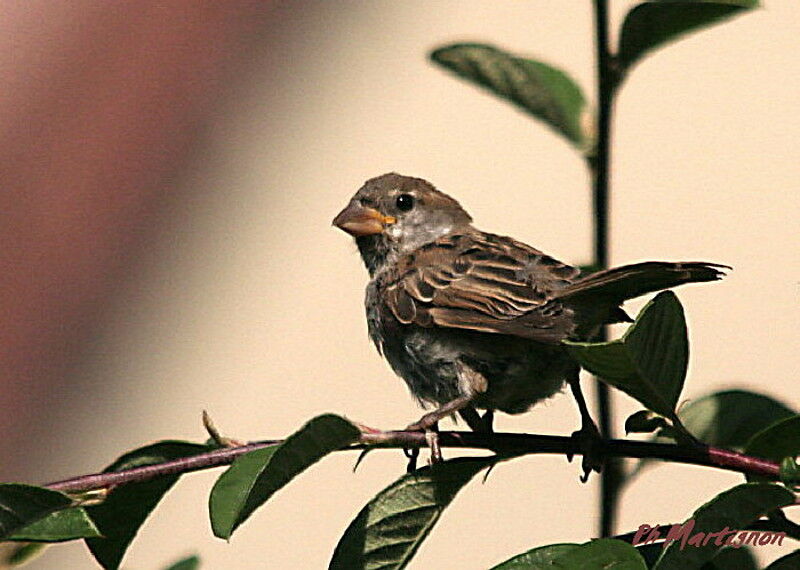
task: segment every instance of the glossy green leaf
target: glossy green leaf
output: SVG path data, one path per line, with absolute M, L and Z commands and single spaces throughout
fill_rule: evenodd
M 586 109 L 586 102 L 580 87 L 563 71 L 539 61 L 518 57 L 490 45 L 470 43 L 460 43 L 441 47 L 431 53 L 431 60 L 463 78 L 487 89 L 496 95 L 511 102 L 532 116 L 542 121 L 579 148 L 584 149 L 590 141 L 584 129 Z
M 106 569 L 117 569 L 126 551 L 142 524 L 168 490 L 177 482 L 179 474 L 162 476 L 145 482 L 122 485 L 112 490 L 101 505 L 85 507 L 86 511 L 95 523 L 101 534 L 102 538 L 90 538 L 85 541 L 96 560 Z M 122 456 L 108 467 L 104 472 L 114 472 L 195 455 L 208 451 L 208 446 L 181 441 L 163 441 L 131 451 Z
M 38 542 L 60 542 L 84 538 L 98 537 L 102 535 L 92 520 L 87 514 L 84 508 L 74 507 L 54 512 L 15 531 L 7 540 Z
M 458 458 L 419 469 L 404 476 L 382 491 L 365 506 L 347 528 L 336 548 L 329 566 L 329 570 L 395 570 L 405 568 L 421 544 L 460 489 L 480 471 L 492 465 L 498 459 L 490 458 Z
M 764 570 L 795 570 L 800 567 L 800 550 L 796 550 L 774 561 Z
M 623 68 L 627 69 L 649 52 L 688 33 L 740 14 L 758 6 L 758 0 L 652 0 L 636 5 L 626 16 L 621 29 L 618 58 Z
M 779 485 L 764 483 L 748 483 L 737 486 L 722 493 L 696 510 L 690 519 L 685 522 L 680 537 L 665 548 L 664 552 L 654 568 L 658 570 L 685 570 L 689 568 L 698 568 L 713 558 L 721 547 L 715 544 L 716 538 L 710 539 L 706 545 L 696 545 L 692 543 L 699 537 L 701 544 L 708 533 L 719 533 L 725 529 L 736 530 L 745 528 L 761 516 L 779 507 L 794 503 L 794 495 Z M 722 544 L 729 535 L 719 536 Z
M 56 511 L 69 507 L 72 503 L 71 499 L 62 493 L 41 487 L 12 483 L 0 484 L 0 538 L 5 538 L 32 523 L 39 520 Z
M 628 543 L 617 539 L 597 539 L 581 545 L 577 548 L 569 551 L 553 560 L 552 567 L 567 570 L 579 569 L 583 570 L 648 570 L 644 560 L 634 547 Z
M 600 377 L 603 381 L 621 390 L 637 400 L 650 410 L 669 418 L 674 417 L 674 409 L 683 387 L 688 363 L 688 342 L 685 319 L 682 307 L 676 296 L 669 290 L 660 293 L 642 309 L 635 322 L 621 339 L 603 343 L 565 342 L 570 353 L 583 367 Z
M 745 446 L 744 454 L 779 462 L 786 457 L 797 457 L 800 453 L 800 414 L 779 421 L 755 434 Z M 754 476 L 748 476 L 748 480 L 759 480 Z
M 741 449 L 758 432 L 783 419 L 794 415 L 794 412 L 783 404 L 767 396 L 743 390 L 730 390 L 714 393 L 691 401 L 681 408 L 678 414 L 686 428 L 698 439 L 710 445 L 721 447 Z
M 491 568 L 491 570 L 541 570 L 553 568 L 553 560 L 564 554 L 580 547 L 580 545 L 572 543 L 560 543 L 535 548 L 514 557 L 498 565 Z
M 254 451 L 240 457 L 221 475 L 213 487 L 209 501 L 210 518 L 214 534 L 220 538 L 229 539 L 234 530 L 277 491 L 291 481 L 294 477 L 329 453 L 357 440 L 361 436 L 358 428 L 344 418 L 329 413 L 313 419 L 279 445 Z
M 200 566 L 200 560 L 198 556 L 194 555 L 180 560 L 168 566 L 165 570 L 197 570 Z

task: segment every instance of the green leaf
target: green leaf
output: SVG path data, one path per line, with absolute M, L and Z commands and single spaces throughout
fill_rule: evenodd
M 729 390 L 709 394 L 691 401 L 678 410 L 678 417 L 691 434 L 701 441 L 712 446 L 739 449 L 743 449 L 747 443 L 756 433 L 782 419 L 794 415 L 794 412 L 783 404 L 765 395 L 742 390 Z M 652 459 L 644 458 L 638 462 L 632 474 L 637 474 L 647 465 L 653 463 Z M 676 438 L 669 434 L 669 430 L 662 429 L 653 440 L 664 441 Z
M 692 401 L 681 408 L 678 414 L 686 428 L 701 441 L 713 446 L 742 449 L 755 434 L 782 419 L 791 416 L 795 413 L 783 404 L 767 396 L 743 390 L 730 390 L 710 394 Z
M 696 546 L 688 541 L 697 536 L 702 540 L 710 533 L 719 533 L 727 528 L 729 531 L 743 529 L 764 514 L 774 509 L 794 503 L 794 495 L 779 485 L 764 483 L 748 483 L 737 486 L 722 493 L 695 511 L 691 518 L 684 523 L 683 532 L 678 539 L 665 548 L 664 552 L 654 568 L 660 570 L 696 568 L 712 559 L 721 547 L 715 544 L 716 538 L 710 539 L 706 546 Z M 729 535 L 722 535 L 719 542 L 724 542 Z
M 598 376 L 605 382 L 621 390 L 639 401 L 647 408 L 663 416 L 673 419 L 675 407 L 683 387 L 688 363 L 688 343 L 685 319 L 682 307 L 676 296 L 669 290 L 660 293 L 643 308 L 636 320 L 621 339 L 602 343 L 591 343 L 564 341 L 571 355 L 585 368 Z
M 68 509 L 60 510 L 52 513 L 15 531 L 7 540 L 38 542 L 60 542 L 83 538 L 98 537 L 102 535 L 83 507 L 74 507 Z
M 648 410 L 640 410 L 627 418 L 625 422 L 625 433 L 651 433 L 659 429 L 668 428 L 667 424 L 664 417 Z
M 180 474 L 162 476 L 145 482 L 122 485 L 112 490 L 102 504 L 85 508 L 101 533 L 102 538 L 88 538 L 86 543 L 96 560 L 105 569 L 117 569 L 126 551 L 142 524 L 164 495 L 177 482 Z M 108 467 L 104 472 L 114 472 L 195 455 L 208 451 L 208 446 L 181 441 L 173 441 L 169 440 L 155 443 L 132 451 L 122 456 Z
M 800 414 L 779 421 L 755 434 L 747 444 L 744 453 L 748 455 L 779 462 L 786 457 L 797 457 L 800 453 Z M 748 480 L 760 480 L 757 476 L 748 476 Z
M 741 570 L 759 570 L 760 567 L 750 549 L 746 547 L 729 547 L 719 550 L 716 556 L 702 566 L 700 570 L 728 570 L 732 569 Z
M 800 490 L 800 467 L 794 457 L 787 456 L 780 462 L 780 479 L 783 484 L 794 491 Z
M 690 32 L 737 15 L 759 6 L 758 0 L 653 0 L 636 5 L 626 16 L 621 29 L 618 58 L 623 69 L 627 69 L 649 52 Z
M 329 453 L 337 450 L 358 439 L 361 433 L 352 423 L 337 415 L 325 414 L 311 420 L 281 444 L 254 451 L 240 457 L 219 477 L 212 490 L 209 501 L 211 523 L 215 536 L 228 540 L 234 530 L 277 491 L 291 481 L 294 477 Z
M 498 565 L 491 568 L 490 570 L 541 570 L 553 567 L 553 560 L 564 554 L 580 547 L 580 545 L 571 543 L 560 543 L 535 548 L 514 557 Z
M 17 545 L 9 551 L 3 550 L 0 559 L 1 568 L 5 568 L 8 566 L 17 566 L 25 564 L 31 561 L 43 553 L 46 543 L 34 542 L 36 543 L 24 543 Z
M 545 123 L 580 149 L 586 148 L 591 142 L 585 131 L 586 102 L 580 87 L 563 71 L 539 61 L 518 57 L 490 45 L 471 43 L 460 43 L 441 47 L 431 53 L 430 59 L 461 77 L 485 88 L 496 95 L 511 102 L 529 114 Z
M 740 547 L 727 547 L 723 548 L 708 562 L 699 567 L 702 570 L 727 570 L 735 568 L 737 570 L 759 570 L 759 566 L 754 557 L 750 549 L 745 546 Z M 637 546 L 637 551 L 642 555 L 648 568 L 652 568 L 658 559 L 663 553 L 664 548 L 663 543 L 657 542 Z M 669 529 L 662 529 L 662 533 L 668 531 Z
M 167 570 L 197 570 L 200 566 L 200 560 L 198 556 L 192 555 L 176 562 L 164 569 Z
M 336 548 L 328 570 L 397 570 L 405 567 L 459 490 L 481 470 L 490 466 L 499 459 L 493 457 L 483 458 L 458 458 L 422 468 L 405 475 L 382 491 L 365 506 L 347 528 Z
M 795 551 L 784 556 L 772 562 L 765 570 L 796 570 L 800 565 L 800 550 L 795 550 Z
M 14 483 L 0 484 L 0 538 L 5 538 L 28 525 L 54 512 L 71 506 L 72 500 L 67 496 L 59 492 L 40 487 Z
M 617 539 L 597 539 L 584 544 L 575 549 L 569 551 L 553 560 L 552 567 L 570 570 L 578 568 L 585 570 L 603 570 L 607 569 L 620 570 L 648 570 L 644 560 L 634 547 L 628 543 Z

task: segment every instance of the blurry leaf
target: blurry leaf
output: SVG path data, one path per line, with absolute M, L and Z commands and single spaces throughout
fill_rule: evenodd
M 587 570 L 603 570 L 607 569 L 620 570 L 647 570 L 644 560 L 634 547 L 628 543 L 617 539 L 597 539 L 584 544 L 554 559 L 552 563 L 552 567 L 570 570 L 576 569 Z
M 664 417 L 648 410 L 640 410 L 627 418 L 625 422 L 625 433 L 651 433 L 659 429 L 668 427 Z
M 623 23 L 620 37 L 618 57 L 623 69 L 627 69 L 649 51 L 653 50 L 690 32 L 742 13 L 759 5 L 758 0 L 654 0 L 641 3 L 628 12 Z
M 564 554 L 580 547 L 578 544 L 564 543 L 538 547 L 516 556 L 498 565 L 491 568 L 490 570 L 540 570 L 548 568 L 553 568 L 553 560 Z
M 37 542 L 59 542 L 83 538 L 98 537 L 102 535 L 84 509 L 79 507 L 74 507 L 68 509 L 60 510 L 52 513 L 15 531 L 7 540 L 13 540 Z
M 700 570 L 728 570 L 732 569 L 741 570 L 759 570 L 760 567 L 750 549 L 746 547 L 728 547 L 720 550 L 716 556 L 702 566 Z
M 200 566 L 200 560 L 198 556 L 194 555 L 185 558 L 165 568 L 165 570 L 197 570 Z
M 9 542 L 4 545 L 0 545 L 2 556 L 0 556 L 0 568 L 5 568 L 8 566 L 17 566 L 25 564 L 31 561 L 43 553 L 46 543 L 22 543 L 16 544 Z M 9 548 L 1 548 L 4 546 Z
M 486 88 L 494 94 L 510 101 L 534 117 L 544 122 L 580 149 L 584 149 L 589 141 L 582 125 L 585 123 L 586 101 L 579 86 L 566 74 L 554 67 L 538 61 L 518 57 L 489 45 L 470 43 L 464 43 L 445 46 L 434 50 L 430 56 L 433 61 L 454 72 L 461 77 Z
M 786 457 L 797 457 L 800 453 L 800 416 L 796 415 L 777 422 L 754 435 L 745 448 L 744 454 L 779 462 Z M 758 477 L 748 475 L 748 480 L 759 480 Z
M 796 491 L 800 488 L 800 467 L 794 457 L 786 456 L 780 463 L 780 481 L 786 486 Z
M 96 560 L 104 569 L 117 569 L 126 551 L 142 524 L 164 495 L 177 481 L 180 474 L 162 476 L 148 481 L 122 485 L 113 489 L 101 505 L 84 507 L 101 533 L 102 538 L 88 538 L 86 543 Z M 104 472 L 114 472 L 195 455 L 208 451 L 206 446 L 188 442 L 168 440 L 149 445 L 126 453 L 109 466 Z
M 731 530 L 744 528 L 764 514 L 774 509 L 794 503 L 794 495 L 779 485 L 764 483 L 747 483 L 735 487 L 720 494 L 709 502 L 697 509 L 684 525 L 693 520 L 695 525 L 689 530 L 687 525 L 684 540 L 677 540 L 665 548 L 664 552 L 654 568 L 658 570 L 685 570 L 689 568 L 698 568 L 713 558 L 721 547 L 715 545 L 714 540 L 710 540 L 706 546 L 695 545 L 685 540 L 702 533 L 701 540 L 709 533 L 718 533 L 726 527 Z M 683 543 L 684 549 L 680 550 Z
M 47 516 L 55 511 L 69 507 L 73 503 L 69 497 L 59 492 L 35 486 L 12 483 L 0 484 L 0 538 L 5 538 L 28 525 Z
M 785 418 L 795 414 L 783 404 L 767 396 L 743 390 L 730 390 L 710 394 L 692 401 L 681 408 L 678 414 L 686 428 L 698 439 L 709 445 L 730 448 L 743 448 L 756 433 Z
M 493 457 L 483 458 L 460 458 L 435 464 L 405 475 L 382 491 L 367 504 L 350 524 L 337 545 L 328 570 L 399 570 L 407 565 L 420 545 L 459 490 L 481 470 L 493 464 L 497 459 Z
M 795 550 L 795 551 L 780 558 L 772 562 L 765 570 L 795 570 L 800 567 L 800 550 Z
M 633 324 L 621 339 L 602 343 L 592 343 L 564 341 L 570 353 L 582 366 L 605 382 L 623 391 L 637 400 L 650 410 L 671 419 L 675 416 L 674 409 L 683 387 L 688 363 L 688 343 L 685 319 L 681 305 L 674 293 L 666 291 L 660 293 L 644 307 Z
M 315 417 L 280 444 L 251 452 L 237 458 L 233 463 L 217 480 L 210 495 L 209 506 L 212 527 L 215 537 L 229 539 L 234 530 L 277 491 L 291 481 L 294 477 L 329 453 L 337 450 L 358 439 L 361 433 L 358 428 L 344 418 L 330 414 Z

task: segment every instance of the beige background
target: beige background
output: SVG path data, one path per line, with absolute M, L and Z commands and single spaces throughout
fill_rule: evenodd
M 226 99 L 179 184 L 184 189 L 157 238 L 72 370 L 75 404 L 54 410 L 51 425 L 32 435 L 38 444 L 24 476 L 36 482 L 100 469 L 122 451 L 160 438 L 204 439 L 199 412 L 207 408 L 225 433 L 247 439 L 285 436 L 315 414 L 331 411 L 383 428 L 401 427 L 420 414 L 404 387 L 368 343 L 362 305 L 366 274 L 348 236 L 330 227 L 330 220 L 366 178 L 392 170 L 427 178 L 462 201 L 481 228 L 515 236 L 571 263 L 589 259 L 589 197 L 585 167 L 567 144 L 514 109 L 434 68 L 425 58 L 429 48 L 456 39 L 484 40 L 561 65 L 587 88 L 593 79 L 590 3 L 539 0 L 535 2 L 283 2 L 273 10 L 270 25 Z M 681 289 L 690 325 L 692 355 L 686 398 L 729 386 L 747 386 L 800 406 L 796 383 L 800 253 L 797 241 L 800 118 L 800 6 L 789 0 L 773 0 L 762 10 L 694 36 L 648 58 L 629 78 L 619 98 L 613 168 L 612 261 L 699 259 L 731 264 L 736 270 L 722 283 Z M 353 475 L 354 455 L 338 454 L 308 471 L 253 516 L 228 544 L 211 537 L 205 499 L 217 472 L 187 476 L 161 504 L 129 550 L 126 568 L 156 568 L 184 554 L 199 552 L 206 568 L 322 568 L 348 522 L 370 497 L 404 471 L 404 459 L 399 452 L 372 453 Z M 472 482 L 446 513 L 410 567 L 482 569 L 533 546 L 594 537 L 597 484 L 579 485 L 578 468 L 559 456 L 521 459 L 496 469 L 486 483 Z M 647 471 L 625 494 L 619 529 L 679 520 L 716 493 L 740 481 L 735 475 L 684 466 L 664 466 Z M 579 424 L 571 398 L 561 395 L 525 416 L 497 418 L 498 429 L 567 434 Z M 92 568 L 82 544 L 52 547 L 32 568 Z M 638 409 L 630 399 L 618 395 L 618 419 Z M 614 2 L 614 29 L 630 3 Z

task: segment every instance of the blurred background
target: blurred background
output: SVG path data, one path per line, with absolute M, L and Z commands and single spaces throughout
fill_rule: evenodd
M 336 412 L 378 428 L 400 428 L 418 417 L 420 410 L 368 341 L 362 301 L 367 276 L 350 237 L 330 227 L 330 221 L 365 179 L 391 170 L 426 178 L 461 201 L 482 229 L 514 236 L 568 262 L 585 263 L 591 258 L 589 180 L 581 158 L 560 138 L 507 105 L 433 67 L 425 56 L 432 47 L 455 40 L 478 40 L 543 59 L 567 70 L 591 93 L 594 79 L 591 2 L 387 1 L 72 2 L 0 1 L 0 241 L 0 394 L 0 480 L 40 483 L 101 469 L 126 450 L 163 438 L 205 439 L 199 416 L 207 408 L 224 434 L 243 439 L 284 437 L 317 413 Z M 748 387 L 798 407 L 796 329 L 800 283 L 797 182 L 800 177 L 800 4 L 773 0 L 761 10 L 699 33 L 648 57 L 628 78 L 617 104 L 612 177 L 612 263 L 646 260 L 706 260 L 736 268 L 724 282 L 679 290 L 689 320 L 692 354 L 685 394 L 689 398 L 729 386 Z M 186 554 L 199 553 L 205 568 L 324 568 L 341 533 L 366 501 L 405 470 L 401 452 L 373 452 L 353 474 L 354 455 L 337 453 L 298 478 L 239 530 L 229 545 L 212 537 L 207 518 L 207 494 L 218 471 L 186 476 L 156 509 L 127 554 L 125 568 L 158 568 Z M 456 499 L 409 567 L 482 569 L 533 546 L 588 539 L 596 534 L 597 480 L 580 486 L 578 464 L 542 455 L 501 465 L 484 484 L 474 481 Z M 733 474 L 677 465 L 650 468 L 624 493 L 618 529 L 682 520 L 697 506 L 741 478 Z M 579 425 L 572 398 L 563 394 L 523 416 L 497 418 L 500 430 L 569 434 Z M 92 568 L 94 563 L 81 543 L 51 547 L 31 569 Z M 634 2 L 612 1 L 612 31 Z M 638 406 L 618 393 L 617 425 Z M 628 305 L 634 315 L 644 301 Z

